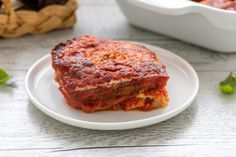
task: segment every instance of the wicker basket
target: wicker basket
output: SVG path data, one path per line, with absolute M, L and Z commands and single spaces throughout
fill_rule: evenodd
M 10 0 L 1 0 L 4 7 L 4 9 L 2 13 L 0 13 L 0 37 L 9 38 L 14 38 L 28 34 L 39 34 L 46 33 L 53 30 L 58 29 L 62 29 L 66 28 L 71 27 L 75 24 L 76 20 L 75 12 L 77 8 L 77 5 L 76 0 L 69 0 L 63 5 L 58 5 L 58 4 L 46 6 L 38 11 L 28 10 L 18 9 L 20 10 L 14 10 L 12 6 L 12 1 Z

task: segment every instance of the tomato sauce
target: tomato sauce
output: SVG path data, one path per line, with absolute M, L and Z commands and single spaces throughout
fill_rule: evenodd
M 214 7 L 221 9 L 235 11 L 236 9 L 236 0 L 193 0 L 198 2 L 200 3 L 208 5 Z

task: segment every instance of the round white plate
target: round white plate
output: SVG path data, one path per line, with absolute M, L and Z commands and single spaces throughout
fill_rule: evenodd
M 166 50 L 153 46 L 140 43 L 150 49 L 158 51 L 158 57 L 167 67 L 168 72 L 170 76 L 167 87 L 170 99 L 169 104 L 166 108 L 154 110 L 149 112 L 133 111 L 103 111 L 92 113 L 85 113 L 70 107 L 65 101 L 62 95 L 59 91 L 57 85 L 54 81 L 54 71 L 51 66 L 50 59 L 50 55 L 47 55 L 36 62 L 29 70 L 26 76 L 25 84 L 28 95 L 37 108 L 38 108 L 46 114 L 64 123 L 84 128 L 103 130 L 118 130 L 136 128 L 154 124 L 171 118 L 183 111 L 191 104 L 197 94 L 199 87 L 199 82 L 197 74 L 190 64 L 180 57 Z

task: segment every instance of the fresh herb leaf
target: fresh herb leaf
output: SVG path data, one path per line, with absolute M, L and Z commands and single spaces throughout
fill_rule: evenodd
M 234 93 L 234 92 L 236 89 L 236 73 L 232 72 L 231 72 L 227 78 L 223 81 L 220 83 L 220 88 L 222 92 L 226 94 L 230 94 Z
M 10 78 L 10 77 L 7 72 L 6 72 L 2 69 L 0 67 L 0 85 L 3 84 L 5 84 Z
M 231 86 L 227 84 L 225 85 L 221 85 L 221 87 L 220 87 L 222 92 L 228 94 L 234 93 L 234 88 Z

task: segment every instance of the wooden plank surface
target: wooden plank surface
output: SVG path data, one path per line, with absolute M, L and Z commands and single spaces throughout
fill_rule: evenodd
M 78 22 L 74 29 L 53 32 L 46 35 L 34 36 L 29 36 L 17 39 L 6 40 L 0 39 L 0 66 L 8 70 L 12 77 L 10 85 L 0 87 L 0 156 L 25 156 L 81 156 L 85 157 L 90 156 L 197 156 L 236 156 L 236 95 L 227 96 L 220 93 L 218 89 L 218 83 L 225 78 L 229 71 L 236 71 L 236 54 L 222 54 L 211 51 L 154 33 L 137 28 L 128 24 L 114 1 L 96 0 L 80 0 L 80 7 L 78 11 Z M 200 80 L 200 90 L 198 95 L 192 106 L 179 115 L 167 121 L 154 125 L 142 128 L 122 131 L 100 131 L 83 129 L 70 126 L 59 122 L 47 116 L 34 107 L 28 97 L 24 88 L 24 80 L 27 69 L 39 58 L 49 53 L 51 48 L 58 42 L 80 35 L 81 34 L 89 34 L 123 40 L 129 40 L 147 43 L 162 47 L 176 53 L 191 63 L 198 73 Z

